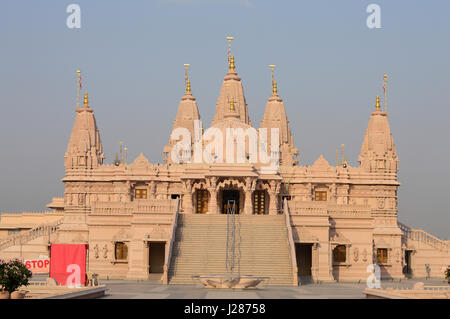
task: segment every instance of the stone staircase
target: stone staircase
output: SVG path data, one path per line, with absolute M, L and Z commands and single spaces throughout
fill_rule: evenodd
M 235 272 L 244 275 L 255 275 L 271 277 L 265 283 L 269 285 L 293 285 L 293 274 L 286 227 L 283 215 L 236 215 L 236 253 Z M 196 284 L 199 282 L 192 279 L 192 275 L 226 274 L 227 220 L 227 215 L 196 215 L 180 214 L 172 255 L 171 264 L 169 268 L 169 284 Z
M 46 224 L 40 225 L 34 228 L 18 234 L 10 235 L 0 241 L 0 251 L 5 250 L 10 247 L 20 245 L 26 244 L 37 238 L 44 236 L 49 236 L 57 231 L 63 220 L 62 219 L 58 221 L 50 224 Z
M 450 245 L 448 241 L 444 241 L 420 229 L 414 229 L 407 226 L 399 222 L 398 221 L 398 225 L 402 232 L 404 239 L 421 242 L 433 247 L 439 251 L 448 252 L 450 251 Z

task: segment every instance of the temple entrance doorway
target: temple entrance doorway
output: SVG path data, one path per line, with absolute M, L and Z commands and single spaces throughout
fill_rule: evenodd
M 150 275 L 155 274 L 163 274 L 164 270 L 165 254 L 165 242 L 150 242 L 148 243 L 149 255 L 149 273 Z
M 311 283 L 313 282 L 311 269 L 312 265 L 312 244 L 305 244 L 295 243 L 296 252 L 296 256 L 298 271 L 298 277 L 301 284 Z
M 227 211 L 228 201 L 234 201 L 235 205 L 235 214 L 239 214 L 239 206 L 240 208 L 239 201 L 239 191 L 237 190 L 223 190 L 222 195 L 222 214 L 227 214 Z

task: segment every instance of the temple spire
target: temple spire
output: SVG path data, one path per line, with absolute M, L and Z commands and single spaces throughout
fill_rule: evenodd
M 228 71 L 224 78 L 216 105 L 216 112 L 213 120 L 210 126 L 214 126 L 221 121 L 225 120 L 229 121 L 230 119 L 240 121 L 246 124 L 251 125 L 248 112 L 248 107 L 245 99 L 244 92 L 241 80 L 236 71 L 235 59 L 234 55 L 231 55 L 231 41 L 234 37 L 227 37 L 228 43 Z M 231 107 L 231 99 L 233 102 L 233 107 Z
M 89 106 L 88 93 L 86 92 L 84 96 L 84 106 L 81 108 L 76 107 L 76 116 L 65 156 L 65 164 L 66 170 L 77 169 L 93 169 L 103 164 L 104 157 L 100 135 L 92 109 Z
M 271 141 L 270 135 L 272 128 L 279 130 L 279 140 L 280 164 L 284 166 L 294 166 L 298 164 L 298 150 L 293 143 L 293 138 L 283 101 L 278 94 L 277 89 L 277 84 L 274 80 L 273 72 L 275 65 L 268 66 L 272 69 L 272 95 L 268 100 L 263 118 L 261 122 L 260 128 L 267 128 L 268 141 Z M 270 149 L 271 145 L 267 145 L 268 149 Z
M 398 169 L 398 159 L 394 142 L 389 125 L 387 113 L 382 111 L 379 99 L 377 95 L 376 108 L 371 114 L 362 145 L 358 161 L 363 169 L 365 169 L 370 172 L 397 173 Z
M 186 87 L 185 94 L 181 99 L 175 119 L 173 127 L 172 132 L 180 128 L 189 130 L 191 137 L 191 149 L 194 150 L 195 134 L 196 130 L 196 125 L 200 124 L 200 131 L 201 129 L 200 116 L 197 104 L 196 99 L 191 92 L 191 85 L 190 81 L 188 77 L 188 72 L 189 64 L 184 64 L 185 70 L 185 83 Z M 169 137 L 169 143 L 164 147 L 163 152 L 163 159 L 165 163 L 173 163 L 176 159 L 171 158 L 171 152 L 174 146 L 178 142 Z

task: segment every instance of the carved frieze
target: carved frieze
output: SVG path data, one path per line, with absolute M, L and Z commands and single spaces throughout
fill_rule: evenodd
M 359 249 L 357 246 L 355 249 L 354 247 L 353 254 L 353 259 L 356 263 L 358 261 L 359 257 Z
M 365 263 L 367 260 L 368 256 L 368 252 L 366 248 L 364 248 L 362 254 L 362 259 Z
M 108 256 L 108 250 L 109 252 L 108 248 L 108 245 L 106 244 L 105 243 L 102 249 L 103 257 L 105 260 Z
M 167 231 L 159 224 L 156 224 L 150 232 L 145 235 L 145 236 L 147 240 L 164 240 L 168 239 L 169 235 Z

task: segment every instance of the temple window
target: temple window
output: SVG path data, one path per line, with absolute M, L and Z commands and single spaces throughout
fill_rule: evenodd
M 314 197 L 315 201 L 327 201 L 327 192 L 325 191 L 315 191 L 315 195 Z
M 254 196 L 253 201 L 254 214 L 264 214 L 265 212 L 265 191 L 263 190 L 255 190 L 253 196 Z
M 128 255 L 128 249 L 127 245 L 123 242 L 116 242 L 115 245 L 115 259 L 118 260 L 126 260 Z
M 135 199 L 147 199 L 147 189 L 135 189 Z
M 207 212 L 208 210 L 208 191 L 203 189 L 198 189 L 197 192 L 197 213 L 203 214 Z
M 346 246 L 344 245 L 337 245 L 333 250 L 333 258 L 334 262 L 341 263 L 347 262 L 346 261 Z
M 388 262 L 388 249 L 386 248 L 378 248 L 377 251 L 377 263 L 382 264 L 387 264 Z
M 171 199 L 179 199 L 180 198 L 180 194 L 171 194 Z

